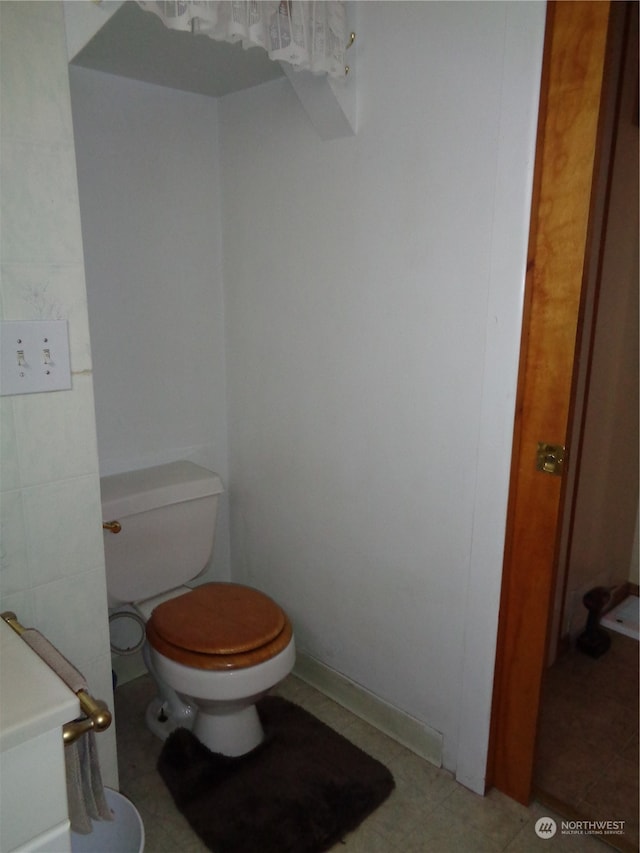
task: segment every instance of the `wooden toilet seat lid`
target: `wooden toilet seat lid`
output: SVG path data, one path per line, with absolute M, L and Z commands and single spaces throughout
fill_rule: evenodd
M 288 623 L 285 613 L 273 600 L 260 591 L 241 585 L 229 583 L 208 583 L 159 605 L 154 609 L 149 621 L 153 633 L 172 646 L 190 652 L 207 655 L 235 655 L 247 653 L 267 645 L 280 636 Z

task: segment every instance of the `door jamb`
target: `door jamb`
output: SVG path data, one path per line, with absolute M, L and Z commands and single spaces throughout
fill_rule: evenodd
M 601 179 L 602 122 L 601 99 L 606 88 L 605 59 L 612 54 L 608 43 L 610 7 L 617 4 L 578 2 L 549 4 L 548 10 L 526 286 L 504 566 L 496 662 L 487 782 L 524 804 L 531 798 L 538 711 L 559 542 L 557 531 L 563 504 L 568 499 L 566 481 L 533 470 L 534 438 L 565 443 L 574 406 L 570 405 L 575 388 L 574 365 L 575 346 L 584 322 L 584 282 L 593 266 L 594 235 L 599 232 L 593 190 Z M 549 400 L 548 378 L 542 374 L 549 367 L 543 360 L 547 338 L 560 359 L 550 367 L 557 383 Z M 561 124 L 566 100 L 573 98 L 572 106 L 581 121 L 579 135 Z M 570 268 L 557 260 L 568 245 L 575 249 Z M 567 76 L 574 89 L 562 89 Z M 568 216 L 562 205 L 574 205 Z

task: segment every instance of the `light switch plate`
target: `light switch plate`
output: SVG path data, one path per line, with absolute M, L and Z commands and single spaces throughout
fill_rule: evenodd
M 71 379 L 68 330 L 67 320 L 35 320 L 33 321 L 4 321 L 0 323 L 0 395 L 13 395 L 71 389 Z

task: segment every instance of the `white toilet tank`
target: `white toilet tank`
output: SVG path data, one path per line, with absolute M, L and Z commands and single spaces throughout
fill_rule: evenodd
M 223 489 L 219 475 L 188 461 L 179 461 L 150 468 L 113 475 L 101 478 L 103 522 L 117 521 L 122 526 L 119 533 L 104 529 L 107 592 L 110 607 L 143 600 L 179 586 L 199 575 L 207 565 L 213 549 L 218 498 Z

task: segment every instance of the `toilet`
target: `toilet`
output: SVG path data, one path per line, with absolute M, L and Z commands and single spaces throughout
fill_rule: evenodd
M 217 582 L 187 587 L 206 568 L 213 549 L 218 501 L 223 486 L 217 474 L 186 460 L 101 478 L 107 589 L 111 620 L 136 618 L 144 628 L 143 659 L 155 682 L 158 694 L 147 707 L 146 720 L 151 731 L 164 740 L 178 726 L 190 729 L 211 751 L 230 756 L 243 755 L 260 744 L 264 736 L 255 703 L 290 673 L 295 661 L 295 643 L 291 623 L 282 608 L 263 592 L 241 584 Z

